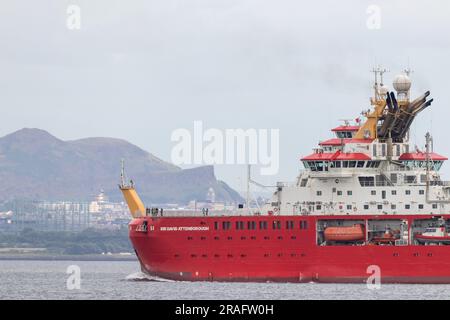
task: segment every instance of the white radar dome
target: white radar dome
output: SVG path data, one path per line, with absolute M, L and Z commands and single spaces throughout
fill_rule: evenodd
M 411 81 L 409 77 L 405 74 L 399 74 L 394 78 L 393 85 L 394 89 L 398 92 L 408 92 L 411 86 Z
M 385 85 L 381 86 L 379 89 L 379 93 L 382 95 L 386 95 L 389 90 L 389 88 Z

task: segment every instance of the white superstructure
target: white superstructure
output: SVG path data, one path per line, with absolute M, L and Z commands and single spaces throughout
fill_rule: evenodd
M 320 143 L 313 153 L 301 159 L 304 169 L 293 184 L 279 183 L 272 198 L 263 209 L 263 213 L 288 215 L 333 214 L 339 215 L 396 214 L 444 214 L 450 211 L 450 183 L 441 180 L 439 171 L 446 158 L 433 151 L 431 136 L 427 132 L 426 139 L 427 143 L 423 151 L 409 145 L 409 129 L 416 115 L 431 104 L 432 100 L 427 100 L 429 92 L 410 102 L 410 92 L 411 82 L 408 70 L 394 78 L 393 86 L 397 93 L 391 92 L 382 82 L 382 77 L 385 69 L 375 68 L 374 96 L 371 100 L 373 108 L 365 113 L 366 122 L 351 125 L 347 122 L 343 125 L 333 129 L 335 137 Z M 379 74 L 381 83 L 377 83 Z

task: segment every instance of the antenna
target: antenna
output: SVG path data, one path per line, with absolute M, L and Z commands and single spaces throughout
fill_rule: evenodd
M 411 76 L 409 75 L 415 71 L 413 70 L 412 70 L 409 66 L 403 70 L 404 73 L 409 77 Z
M 377 65 L 377 66 L 373 68 L 371 72 L 375 73 L 374 74 L 374 94 L 375 92 L 374 98 L 377 100 L 379 100 L 379 93 L 378 74 L 380 77 L 380 84 L 382 87 L 383 83 L 383 74 L 390 71 L 388 69 L 381 66 L 382 65 Z

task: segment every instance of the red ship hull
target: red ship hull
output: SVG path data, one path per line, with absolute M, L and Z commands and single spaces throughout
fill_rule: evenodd
M 150 275 L 176 280 L 189 281 L 311 282 L 362 283 L 367 281 L 375 268 L 379 268 L 382 283 L 450 283 L 450 246 L 407 244 L 409 245 L 319 245 L 317 241 L 317 231 L 318 221 L 326 219 L 344 220 L 361 219 L 367 221 L 402 219 L 412 225 L 415 219 L 431 218 L 428 216 L 384 216 L 366 215 L 361 216 L 269 216 L 193 217 L 153 217 L 139 218 L 132 220 L 129 226 L 131 240 L 144 272 Z M 246 228 L 236 229 L 236 222 L 242 222 Z M 260 221 L 266 221 L 266 228 L 260 228 Z M 229 223 L 227 230 L 222 228 L 223 223 Z M 279 228 L 272 228 L 279 222 Z

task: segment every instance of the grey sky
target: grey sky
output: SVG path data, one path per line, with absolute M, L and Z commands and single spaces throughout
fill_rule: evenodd
M 74 139 L 91 136 L 107 136 L 124 138 L 166 160 L 170 160 L 171 132 L 180 127 L 192 129 L 194 120 L 202 120 L 207 128 L 280 128 L 280 172 L 278 176 L 257 178 L 267 184 L 280 180 L 293 180 L 300 166 L 299 156 L 308 154 L 318 141 L 330 137 L 329 129 L 339 124 L 338 119 L 355 118 L 368 104 L 373 76 L 369 71 L 376 61 L 390 68 L 386 83 L 409 63 L 414 70 L 412 96 L 416 96 L 430 89 L 435 100 L 431 108 L 423 112 L 413 126 L 412 140 L 422 146 L 425 130 L 431 130 L 435 139 L 435 151 L 450 156 L 448 125 L 450 113 L 450 91 L 447 79 L 450 69 L 450 5 L 448 1 L 350 1 L 344 2 L 328 1 L 202 0 L 180 1 L 43 0 L 37 1 L 10 0 L 0 3 L 0 99 L 1 117 L 0 136 L 25 127 L 42 128 L 62 139 Z M 217 166 L 217 176 L 240 190 L 246 171 L 241 167 Z M 71 31 L 66 28 L 66 10 L 69 3 L 81 6 L 81 30 Z M 369 30 L 366 26 L 367 6 L 375 3 L 381 7 L 381 30 Z M 450 165 L 442 167 L 449 179 Z

